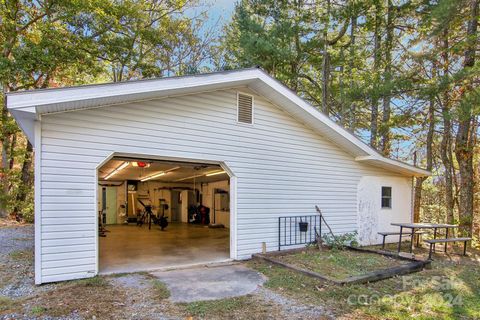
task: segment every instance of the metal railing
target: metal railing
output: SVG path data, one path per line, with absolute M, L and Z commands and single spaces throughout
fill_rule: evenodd
M 282 247 L 306 244 L 312 243 L 316 241 L 316 232 L 321 235 L 321 219 L 320 215 L 303 215 L 305 216 L 300 216 L 278 217 L 278 250 L 281 250 Z

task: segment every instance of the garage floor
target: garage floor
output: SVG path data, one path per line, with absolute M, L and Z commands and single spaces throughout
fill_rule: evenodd
M 159 226 L 152 226 L 152 230 L 148 230 L 148 226 L 139 227 L 134 225 L 113 225 L 107 226 L 107 237 L 101 237 L 99 241 L 100 249 L 100 273 L 115 273 L 145 271 L 198 264 L 224 261 L 229 259 L 229 229 L 212 229 L 204 226 L 190 225 L 183 223 L 171 223 L 165 231 L 160 231 Z

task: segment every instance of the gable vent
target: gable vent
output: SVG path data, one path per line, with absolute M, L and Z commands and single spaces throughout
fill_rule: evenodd
M 238 115 L 238 122 L 250 124 L 254 123 L 253 122 L 253 97 L 249 95 L 239 93 L 237 97 Z

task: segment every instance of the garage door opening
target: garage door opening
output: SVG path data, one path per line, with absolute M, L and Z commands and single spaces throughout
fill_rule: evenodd
M 220 165 L 172 161 L 149 160 L 138 158 L 114 157 L 98 169 L 98 192 L 97 199 L 99 227 L 99 273 L 133 272 L 225 261 L 230 258 L 230 176 Z M 164 221 L 168 221 L 168 226 L 164 227 Z

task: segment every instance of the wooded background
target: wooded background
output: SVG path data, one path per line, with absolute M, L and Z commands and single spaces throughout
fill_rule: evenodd
M 229 22 L 212 24 L 207 15 L 210 7 L 198 1 L 176 0 L 58 0 L 28 1 L 0 0 L 0 36 L 2 51 L 0 59 L 0 78 L 5 92 L 32 89 L 170 76 L 247 67 L 259 66 L 284 83 L 316 107 L 386 156 L 410 162 L 433 172 L 433 177 L 415 179 L 414 220 L 421 221 L 460 223 L 463 232 L 478 237 L 480 233 L 479 153 L 477 144 L 479 105 L 479 0 L 322 0 L 316 1 L 240 0 Z M 33 179 L 32 148 L 4 106 L 2 110 L 0 129 L 2 150 L 0 204 L 0 215 L 28 221 L 33 220 Z

